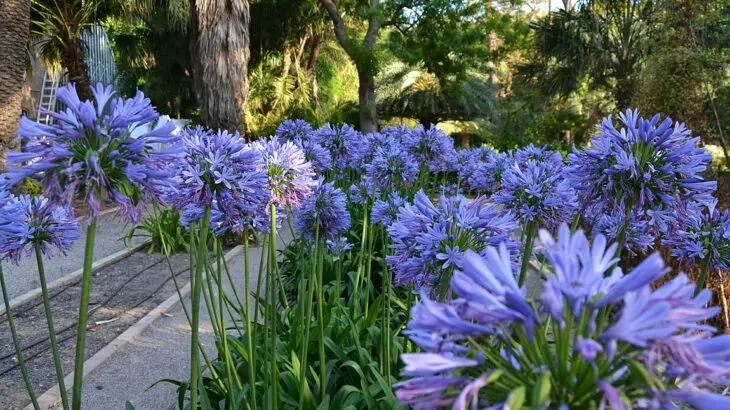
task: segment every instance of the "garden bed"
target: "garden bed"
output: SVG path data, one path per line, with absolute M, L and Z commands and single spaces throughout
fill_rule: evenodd
M 170 274 L 170 268 L 164 256 L 147 254 L 144 249 L 94 273 L 90 301 L 90 314 L 86 345 L 86 358 L 89 358 L 175 292 L 175 287 Z M 46 323 L 41 298 L 37 297 L 13 309 L 15 322 L 24 351 L 31 379 L 38 395 L 56 384 Z M 68 286 L 51 290 L 51 300 L 58 345 L 61 353 L 64 371 L 69 374 L 73 369 L 80 283 L 76 282 Z M 31 402 L 24 386 L 9 333 L 6 329 L 7 316 L 1 315 L 0 322 L 4 329 L 0 334 L 0 409 L 21 409 Z M 189 271 L 189 259 L 186 253 L 169 258 L 179 284 L 187 283 Z

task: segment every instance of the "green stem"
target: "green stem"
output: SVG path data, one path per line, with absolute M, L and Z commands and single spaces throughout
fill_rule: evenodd
M 250 277 L 249 254 L 248 232 L 247 228 L 244 232 L 244 270 L 245 282 L 244 286 L 245 294 L 245 305 L 244 312 L 246 327 L 248 358 L 250 399 L 252 404 L 252 409 L 257 409 L 256 398 L 256 392 L 255 385 L 256 381 L 255 376 L 255 358 L 254 353 L 249 299 L 250 299 Z
M 270 375 L 271 379 L 272 399 L 270 405 L 274 408 L 278 407 L 279 400 L 278 383 L 278 371 L 276 350 L 277 336 L 277 326 L 276 319 L 277 311 L 276 307 L 277 303 L 277 294 L 279 289 L 278 280 L 278 272 L 276 260 L 276 233 L 277 211 L 276 206 L 272 204 L 270 209 L 271 221 L 269 240 L 269 256 L 270 296 L 270 305 L 268 306 L 270 322 L 271 336 L 270 346 L 271 352 L 271 371 Z M 285 301 L 285 294 L 283 298 Z
M 25 385 L 35 410 L 40 410 L 40 407 L 36 397 L 34 389 L 29 377 L 22 350 L 17 334 L 6 286 L 1 264 L 0 266 L 0 286 L 5 307 L 6 315 L 16 355 Z
M 705 287 L 706 280 L 709 269 L 709 256 L 706 255 L 702 263 L 701 268 L 700 274 L 695 289 L 695 296 L 699 294 Z
M 34 242 L 34 248 L 39 277 L 42 293 L 42 297 L 51 346 L 53 362 L 61 396 L 62 405 L 64 409 L 68 409 L 68 398 L 64 380 L 64 373 L 62 367 L 61 360 L 56 339 L 56 334 L 53 322 L 53 318 L 45 273 L 42 255 L 42 250 L 39 242 Z
M 88 309 L 91 285 L 93 257 L 97 218 L 93 217 L 87 229 L 84 260 L 82 276 L 82 285 L 80 298 L 79 315 L 77 330 L 74 373 L 74 378 L 72 390 L 72 410 L 80 410 L 81 406 L 81 396 L 83 381 L 83 371 L 85 356 L 85 349 L 86 335 L 88 320 Z
M 526 226 L 526 240 L 524 244 L 524 252 L 522 256 L 522 262 L 518 284 L 520 287 L 524 285 L 526 277 L 526 275 L 532 255 L 532 251 L 534 243 L 536 231 L 536 226 L 534 221 L 529 221 Z
M 302 311 L 301 322 L 303 327 L 304 335 L 302 346 L 302 352 L 300 358 L 300 370 L 299 409 L 304 408 L 304 398 L 305 388 L 307 384 L 306 376 L 306 372 L 308 368 L 307 361 L 309 342 L 311 331 L 311 321 L 314 287 L 314 280 L 316 273 L 319 260 L 320 262 L 321 247 L 319 239 L 319 226 L 317 226 L 315 232 L 315 249 L 312 258 L 312 264 L 309 276 L 306 281 L 307 288 L 306 293 L 306 299 L 300 308 Z
M 197 409 L 198 403 L 198 384 L 200 372 L 199 343 L 200 299 L 202 291 L 202 276 L 207 256 L 207 243 L 211 211 L 210 206 L 206 206 L 203 218 L 200 224 L 196 265 L 193 280 L 193 292 L 191 298 L 192 305 L 191 326 L 191 367 L 190 376 L 191 408 Z
M 324 307 L 325 303 L 324 296 L 323 269 L 323 253 L 321 250 L 320 253 L 317 257 L 319 261 L 317 269 L 317 276 L 316 280 L 318 293 L 317 297 L 318 303 L 318 319 L 319 341 L 320 369 L 320 400 L 324 403 L 327 385 L 326 374 L 325 336 L 324 329 L 324 323 L 325 319 L 324 314 Z

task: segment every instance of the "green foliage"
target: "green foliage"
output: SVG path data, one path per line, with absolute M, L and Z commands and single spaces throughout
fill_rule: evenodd
M 149 213 L 141 223 L 131 229 L 126 238 L 128 244 L 132 238 L 137 237 L 149 238 L 151 242 L 149 249 L 149 253 L 159 252 L 168 256 L 174 253 L 189 250 L 190 240 L 190 233 L 182 226 L 180 212 L 171 208 L 161 208 L 157 205 L 153 203 Z
M 15 189 L 19 195 L 23 195 L 38 196 L 43 195 L 44 191 L 44 186 L 37 180 L 29 177 L 25 177 L 22 182 L 15 187 Z

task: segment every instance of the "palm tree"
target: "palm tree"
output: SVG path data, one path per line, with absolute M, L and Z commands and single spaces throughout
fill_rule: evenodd
M 40 49 L 41 56 L 47 65 L 53 67 L 61 66 L 66 72 L 68 81 L 76 84 L 79 96 L 82 100 L 91 98 L 89 73 L 85 60 L 85 52 L 81 37 L 82 32 L 98 21 L 111 14 L 120 10 L 122 6 L 116 2 L 100 0 L 32 0 L 31 27 L 31 35 Z
M 439 80 L 437 76 L 424 70 L 396 62 L 385 67 L 377 78 L 378 112 L 386 118 L 397 117 L 417 118 L 425 127 L 446 120 L 470 120 L 492 114 L 496 105 L 496 87 L 491 83 L 489 74 L 467 69 L 463 77 Z
M 0 171 L 5 170 L 5 151 L 17 147 L 15 132 L 20 118 L 22 93 L 27 56 L 28 31 L 30 11 L 30 0 L 3 0 L 0 4 L 0 57 L 0 126 Z
M 244 131 L 243 121 L 248 91 L 248 62 L 250 57 L 249 44 L 249 23 L 250 17 L 248 0 L 190 0 L 190 46 L 195 86 L 204 119 L 208 126 L 231 130 Z

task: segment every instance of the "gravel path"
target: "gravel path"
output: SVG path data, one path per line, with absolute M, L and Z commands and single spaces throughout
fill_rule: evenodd
M 95 239 L 94 260 L 96 261 L 122 250 L 126 247 L 123 239 L 131 227 L 114 216 L 114 212 L 99 217 Z M 19 265 L 8 263 L 2 263 L 10 299 L 14 298 L 39 287 L 35 258 L 31 255 L 22 259 Z M 47 281 L 49 283 L 70 273 L 82 268 L 86 234 L 84 225 L 82 227 L 81 238 L 77 241 L 67 255 L 57 255 L 50 259 L 44 259 Z M 134 238 L 131 243 L 133 246 L 143 242 L 145 238 Z

